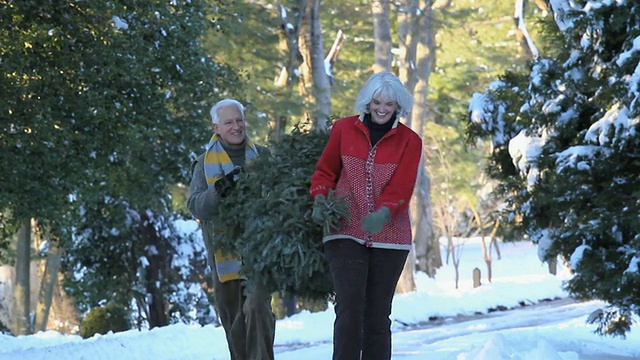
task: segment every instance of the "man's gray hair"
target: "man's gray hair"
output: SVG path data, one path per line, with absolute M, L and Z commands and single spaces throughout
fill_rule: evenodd
M 244 119 L 244 114 L 245 108 L 242 103 L 234 99 L 227 98 L 220 101 L 213 105 L 210 111 L 211 118 L 213 124 L 218 124 L 219 120 L 218 114 L 218 110 L 224 107 L 231 106 L 236 106 Z
M 357 97 L 355 105 L 355 111 L 360 113 L 360 119 L 364 119 L 364 115 L 370 113 L 369 104 L 374 98 L 380 95 L 395 100 L 398 106 L 397 113 L 397 118 L 403 117 L 410 113 L 413 105 L 413 96 L 396 76 L 389 72 L 382 72 L 372 75 L 360 91 Z

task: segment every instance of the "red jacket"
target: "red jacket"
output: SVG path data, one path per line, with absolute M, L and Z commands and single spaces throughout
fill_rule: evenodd
M 336 189 L 339 194 L 348 196 L 349 206 L 349 218 L 343 220 L 341 229 L 323 237 L 323 243 L 335 239 L 348 238 L 372 247 L 393 249 L 410 250 L 412 242 L 411 226 L 408 207 L 415 185 L 418 168 L 422 153 L 422 141 L 416 133 L 397 120 L 391 129 L 372 148 L 370 143 L 369 128 L 355 115 L 338 120 L 332 127 L 329 139 L 318 162 L 314 173 L 311 178 L 310 195 L 314 197 L 319 194 L 327 195 L 331 189 Z M 364 217 L 383 206 L 389 207 L 391 219 L 378 234 L 372 235 L 361 230 L 361 221 Z

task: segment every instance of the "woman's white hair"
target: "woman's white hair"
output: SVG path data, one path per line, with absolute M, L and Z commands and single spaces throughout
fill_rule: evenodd
M 376 97 L 381 95 L 389 99 L 395 100 L 398 105 L 396 117 L 398 118 L 406 116 L 411 110 L 413 105 L 413 96 L 396 76 L 389 72 L 380 72 L 371 76 L 360 91 L 356 99 L 355 107 L 355 111 L 360 113 L 360 119 L 363 120 L 365 115 L 370 113 L 369 104 Z
M 218 124 L 219 120 L 218 114 L 218 110 L 224 107 L 231 106 L 236 106 L 244 119 L 244 114 L 245 108 L 243 104 L 236 100 L 227 98 L 220 101 L 213 105 L 210 111 L 211 118 L 213 124 Z

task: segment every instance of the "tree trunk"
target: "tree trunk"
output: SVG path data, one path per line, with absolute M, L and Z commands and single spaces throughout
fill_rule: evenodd
M 452 235 L 448 233 L 447 236 L 447 245 L 449 249 L 449 253 L 451 256 L 452 263 L 454 267 L 455 273 L 455 289 L 459 289 L 459 268 L 460 258 L 459 253 L 460 249 L 454 244 Z
M 58 246 L 57 242 L 51 242 L 47 256 L 46 263 L 41 282 L 36 309 L 34 323 L 34 327 L 35 331 L 45 331 L 47 328 L 47 324 L 52 303 L 53 296 L 58 277 L 58 272 L 60 268 L 62 254 L 62 250 Z
M 54 289 L 51 309 L 49 313 L 49 317 L 56 320 L 55 324 L 51 324 L 48 321 L 47 329 L 52 329 L 62 333 L 71 334 L 76 332 L 80 325 L 79 320 L 81 316 L 74 304 L 74 299 L 70 297 L 66 294 L 64 289 L 61 285 L 64 279 L 64 275 L 60 273 L 57 274 L 58 279 Z
M 281 21 L 281 27 L 284 37 L 279 48 L 286 49 L 287 55 L 285 65 L 281 70 L 279 78 L 275 80 L 275 86 L 278 87 L 290 86 L 294 83 L 292 77 L 296 69 L 298 69 L 304 60 L 299 47 L 299 31 L 303 18 L 302 14 L 306 6 L 306 0 L 299 0 L 299 6 L 301 13 L 297 18 L 290 17 L 284 6 L 277 1 L 277 7 Z
M 286 64 L 281 69 L 280 74 L 274 81 L 274 87 L 282 91 L 280 98 L 285 101 L 292 101 L 293 87 L 294 83 L 293 79 L 293 75 L 303 62 L 303 57 L 300 51 L 299 44 L 299 30 L 301 26 L 302 14 L 296 17 L 289 16 L 289 13 L 283 5 L 277 2 L 277 8 L 281 22 L 280 26 L 283 35 L 280 39 L 279 48 L 286 54 L 284 63 Z M 287 114 L 276 114 L 273 118 L 273 133 L 269 135 L 273 141 L 278 141 L 285 135 L 288 118 Z M 306 6 L 306 1 L 300 1 L 303 10 Z
M 423 138 L 424 129 L 430 118 L 428 102 L 429 78 L 435 63 L 435 34 L 433 24 L 433 11 L 427 6 L 417 22 L 419 37 L 416 53 L 416 61 L 417 67 L 415 71 L 416 76 L 411 76 L 417 80 L 414 90 L 414 105 L 411 115 L 411 128 Z M 417 205 L 419 210 L 416 225 L 416 236 L 415 241 L 416 247 L 424 251 L 416 251 L 420 269 L 432 277 L 435 276 L 436 269 L 442 265 L 439 249 L 439 244 L 433 226 L 430 191 L 430 180 L 423 152 L 416 186 L 418 190 L 414 192 L 414 201 Z
M 397 2 L 399 8 L 397 17 L 398 23 L 399 45 L 399 52 L 398 59 L 399 67 L 398 72 L 399 77 L 403 82 L 409 91 L 413 93 L 416 82 L 415 65 L 417 46 L 417 38 L 416 33 L 418 33 L 417 24 L 418 0 L 401 0 Z
M 494 225 L 490 234 L 491 239 L 490 244 L 490 249 L 492 244 L 493 245 L 497 254 L 498 259 L 501 259 L 501 255 L 499 247 L 496 236 L 498 230 L 500 225 L 500 220 L 496 219 L 494 223 Z
M 14 320 L 13 335 L 27 335 L 32 333 L 30 321 L 30 276 L 31 254 L 31 227 L 30 220 L 25 220 L 19 230 L 18 235 L 16 257 L 16 278 L 14 290 L 14 303 L 15 309 L 13 322 Z
M 435 32 L 432 6 L 432 0 L 427 0 L 415 22 L 415 26 L 412 37 L 416 38 L 416 58 L 411 62 L 417 65 L 414 70 L 415 76 L 410 76 L 416 81 L 415 86 L 412 90 L 414 95 L 414 104 L 411 115 L 411 128 L 422 137 L 425 126 L 430 117 L 428 100 L 429 90 L 429 82 L 430 76 L 435 64 L 436 47 L 435 42 Z
M 433 25 L 433 1 L 404 0 L 399 2 L 398 23 L 400 39 L 400 64 L 399 75 L 407 87 L 414 94 L 414 106 L 407 125 L 422 137 L 426 123 L 429 119 L 427 97 L 428 99 L 429 78 L 435 63 L 435 29 Z M 423 153 L 412 202 L 414 209 L 412 216 L 415 229 L 414 245 L 418 269 L 425 272 L 431 277 L 435 276 L 436 269 L 442 265 L 439 243 L 433 227 L 433 220 L 431 207 L 430 182 Z
M 391 71 L 393 58 L 391 53 L 392 45 L 390 23 L 389 12 L 390 8 L 389 4 L 389 0 L 372 0 L 372 7 L 374 38 L 374 59 L 373 72 L 376 73 L 384 71 Z
M 320 19 L 320 0 L 312 0 L 307 2 L 304 11 L 303 19 L 300 30 L 300 50 L 304 60 L 301 66 L 302 79 L 300 91 L 306 96 L 306 102 L 309 107 L 309 115 L 313 122 L 315 129 L 326 129 L 331 109 L 331 87 L 329 77 L 325 70 L 323 42 Z
M 430 179 L 427 173 L 424 152 L 420 162 L 416 185 L 413 196 L 412 203 L 414 218 L 414 244 L 417 270 L 425 272 L 428 276 L 433 278 L 436 273 L 436 269 L 442 266 L 442 261 L 439 244 L 433 224 L 433 220 L 432 207 L 430 193 Z
M 142 242 L 146 253 L 145 255 L 148 261 L 148 265 L 145 272 L 145 279 L 146 293 L 148 297 L 148 320 L 150 328 L 159 327 L 168 325 L 164 297 L 160 285 L 166 281 L 167 257 L 168 251 L 163 240 L 157 232 L 151 219 L 147 216 L 145 212 L 140 212 L 140 229 Z
M 415 268 L 415 259 L 414 252 L 415 251 L 411 250 L 408 255 L 399 280 L 396 286 L 395 293 L 405 293 L 415 291 L 416 287 L 415 284 L 414 274 Z
M 487 278 L 488 282 L 492 282 L 492 260 L 490 248 L 491 244 L 490 242 L 487 247 L 486 241 L 486 237 L 484 231 L 485 230 L 481 228 L 481 236 L 482 250 L 483 258 L 486 264 L 487 268 Z

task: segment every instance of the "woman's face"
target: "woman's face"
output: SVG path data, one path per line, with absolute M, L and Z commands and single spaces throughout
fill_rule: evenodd
M 380 124 L 384 124 L 388 122 L 397 109 L 397 105 L 396 101 L 387 97 L 383 95 L 379 95 L 371 99 L 373 100 L 369 103 L 369 107 L 371 114 L 371 118 L 374 123 Z

